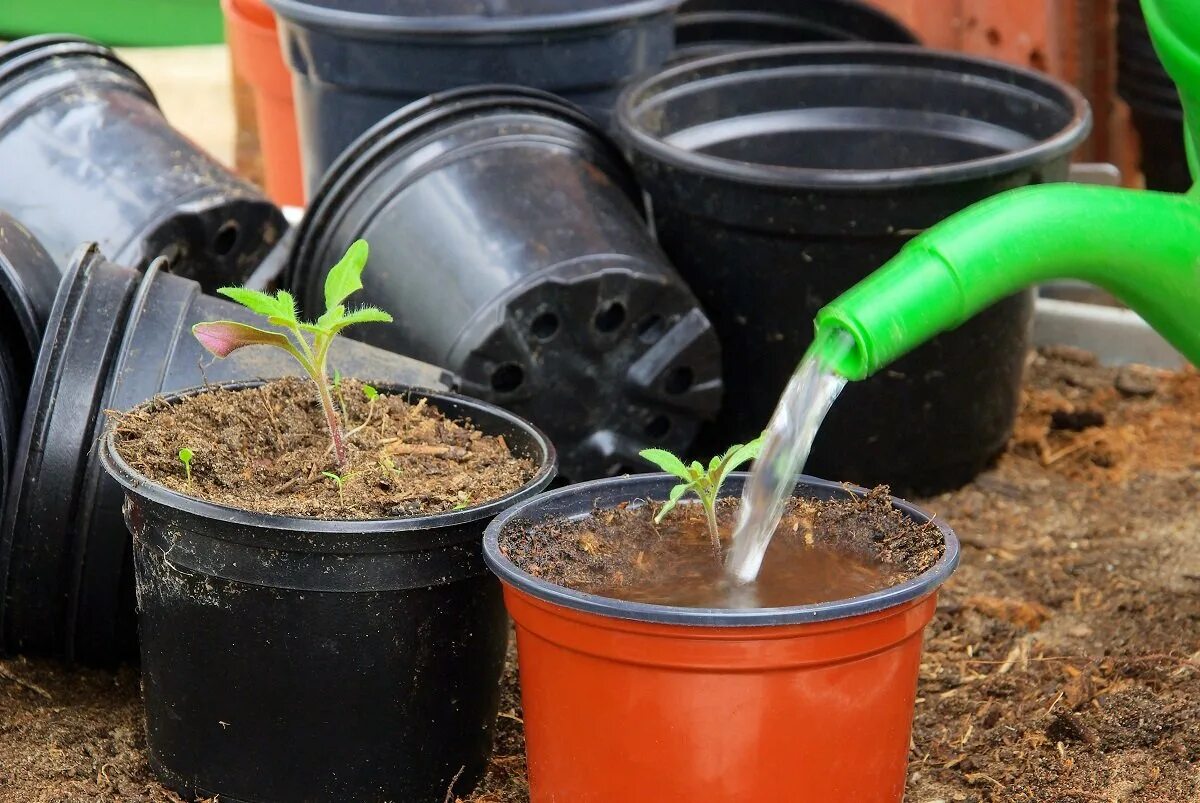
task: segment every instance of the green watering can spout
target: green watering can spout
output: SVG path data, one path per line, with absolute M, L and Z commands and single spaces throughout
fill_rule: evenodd
M 865 378 L 935 335 L 955 327 L 998 300 L 1025 287 L 1053 279 L 1074 278 L 1096 283 L 1124 301 L 1196 365 L 1200 363 L 1200 182 L 1186 195 L 1063 184 L 1045 185 L 1013 190 L 969 207 L 910 241 L 890 262 L 821 310 L 817 316 L 817 346 L 835 343 L 834 331 L 846 331 L 856 343 L 850 355 L 826 354 L 832 368 L 851 381 Z M 1179 87 L 1185 111 L 1189 164 L 1194 179 L 1200 179 L 1200 13 L 1194 0 L 1143 0 L 1144 13 L 1158 54 Z

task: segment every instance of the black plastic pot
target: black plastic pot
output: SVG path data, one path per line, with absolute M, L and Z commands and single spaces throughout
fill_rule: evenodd
M 24 38 L 0 49 L 0 162 L 5 168 L 0 187 L 0 206 L 22 221 L 33 232 L 64 271 L 78 244 L 95 240 L 117 263 L 143 269 L 157 256 L 168 256 L 176 273 L 199 280 L 207 288 L 238 283 L 249 274 L 287 227 L 280 211 L 255 188 L 241 180 L 168 124 L 143 80 L 106 47 L 81 39 L 59 35 Z
M 852 0 L 812 0 L 802 3 L 790 0 L 685 0 L 675 21 L 676 48 L 672 63 L 764 45 L 850 41 L 869 41 L 900 44 L 918 44 L 916 36 L 902 24 L 877 8 Z
M 189 333 L 194 322 L 225 319 L 255 322 L 254 316 L 230 301 L 202 295 L 197 283 L 159 271 L 157 264 L 143 274 L 111 264 L 92 246 L 82 249 L 63 281 L 48 325 L 16 451 L 14 474 L 0 532 L 0 649 L 47 653 L 92 663 L 107 663 L 134 652 L 134 612 L 129 541 L 122 521 L 120 488 L 102 473 L 95 447 L 103 426 L 103 410 L 128 409 L 157 394 L 231 379 L 268 378 L 301 373 L 289 356 L 275 349 L 251 349 L 215 362 Z M 440 389 L 451 385 L 452 377 L 441 369 L 348 341 L 336 344 L 331 363 L 346 375 Z
M 116 453 L 110 434 L 103 441 L 103 464 L 126 491 L 126 520 L 134 539 L 149 760 L 159 778 L 189 799 L 219 795 L 222 801 L 386 801 L 428 803 L 468 793 L 483 775 L 491 748 L 507 639 L 507 624 L 498 582 L 488 573 L 481 556 L 482 530 L 497 513 L 543 489 L 554 478 L 554 447 L 541 433 L 512 414 L 466 397 L 416 392 L 455 420 L 469 418 L 483 433 L 502 436 L 514 451 L 528 455 L 541 469 L 522 489 L 472 509 L 404 519 L 347 522 L 290 518 L 245 512 L 181 496 L 134 472 Z
M 681 0 L 352 0 L 268 0 L 279 17 L 281 40 L 294 77 L 295 99 L 306 185 L 311 194 L 331 164 L 361 133 L 402 106 L 430 94 L 468 85 L 503 82 L 550 90 L 577 103 L 603 123 L 608 117 L 620 85 L 629 77 L 665 63 L 673 48 L 673 13 Z
M 1192 184 L 1186 158 L 1182 108 L 1175 85 L 1158 59 L 1151 41 L 1140 5 L 1136 0 L 1120 0 L 1118 4 L 1118 70 L 1117 83 L 1119 94 L 1130 105 L 1132 122 L 1140 138 L 1140 166 L 1148 189 L 1172 192 L 1186 192 Z
M 546 430 L 559 450 L 562 474 L 573 480 L 625 472 L 641 464 L 636 452 L 652 444 L 682 450 L 691 443 L 701 419 L 714 415 L 721 395 L 718 343 L 695 299 L 653 241 L 640 214 L 641 193 L 620 154 L 584 114 L 546 93 L 516 88 L 486 87 L 455 91 L 413 104 L 365 133 L 334 166 L 300 226 L 286 281 L 311 315 L 321 308 L 324 273 L 357 237 L 372 245 L 371 266 L 364 276 L 363 300 L 393 312 L 397 323 L 350 332 L 372 344 L 450 368 L 462 377 L 464 392 L 502 405 Z
M 10 468 L 15 457 L 15 443 L 21 415 L 46 321 L 55 296 L 59 273 L 57 266 L 33 236 L 15 219 L 0 210 L 0 509 L 2 509 L 8 486 Z
M 755 50 L 686 63 L 630 87 L 618 103 L 617 125 L 653 203 L 660 243 L 701 300 L 721 339 L 728 399 L 715 424 L 702 435 L 702 453 L 712 453 L 760 433 L 812 336 L 814 312 L 889 259 L 911 236 L 973 202 L 1011 187 L 1065 179 L 1069 154 L 1088 132 L 1090 113 L 1079 92 L 1048 77 L 985 60 L 903 46 L 816 45 Z M 1033 294 L 1026 292 L 1004 300 L 954 331 L 939 337 L 870 380 L 851 385 L 833 408 L 816 443 L 808 468 L 825 476 L 928 493 L 967 481 L 1003 446 L 1012 427 L 1027 343 Z

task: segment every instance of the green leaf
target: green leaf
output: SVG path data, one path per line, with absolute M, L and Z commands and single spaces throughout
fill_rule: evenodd
M 304 326 L 312 331 L 321 333 L 328 332 L 333 325 L 344 318 L 345 314 L 345 306 L 339 304 L 327 309 L 317 320 L 314 324 Z
M 258 314 L 267 317 L 285 318 L 290 314 L 294 320 L 294 304 L 290 307 L 282 304 L 279 298 L 260 291 L 237 287 L 225 287 L 218 289 L 218 293 L 228 298 Z
M 690 484 L 678 484 L 671 489 L 668 500 L 662 507 L 656 515 L 654 520 L 656 524 L 661 522 L 665 515 L 673 509 L 681 498 L 691 488 Z
M 338 490 L 341 491 L 344 482 L 343 478 L 337 474 L 329 471 L 323 471 L 322 475 L 333 481 Z
M 330 271 L 325 281 L 324 293 L 326 310 L 330 310 L 342 304 L 348 296 L 362 288 L 361 277 L 369 255 L 369 248 L 367 242 L 361 239 L 356 241 L 350 246 L 345 255 Z
M 643 450 L 638 453 L 642 458 L 675 476 L 685 480 L 690 480 L 691 476 L 682 462 L 677 456 L 663 449 L 652 448 Z
M 362 387 L 362 391 L 365 398 L 369 401 L 374 401 L 378 396 L 378 390 L 371 385 L 365 384 Z
M 293 346 L 285 335 L 232 321 L 219 321 L 195 324 L 192 329 L 194 335 L 204 348 L 216 356 L 222 358 L 243 347 L 255 345 L 263 345 L 279 347 L 298 357 Z
M 722 458 L 720 457 L 714 457 L 709 461 L 708 472 L 711 473 L 713 472 L 720 466 Z
M 276 326 L 289 327 L 295 326 L 298 322 L 296 311 L 296 305 L 294 297 L 288 292 L 280 289 L 276 294 L 276 313 L 268 317 L 268 322 Z
M 724 465 L 718 478 L 719 485 L 727 476 L 745 463 L 758 457 L 765 442 L 766 434 L 765 432 L 756 439 L 746 444 L 732 447 L 724 461 Z
M 393 323 L 393 317 L 388 313 L 373 307 L 365 307 L 346 314 L 328 328 L 332 335 L 351 325 L 374 322 L 385 323 Z
M 689 479 L 698 480 L 706 474 L 703 465 L 698 461 L 694 461 L 688 466 L 689 475 Z
M 194 457 L 194 452 L 190 448 L 184 447 L 178 453 L 179 458 L 184 465 L 190 465 Z

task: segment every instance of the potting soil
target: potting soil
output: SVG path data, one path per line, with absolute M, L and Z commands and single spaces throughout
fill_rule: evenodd
M 452 421 L 423 401 L 381 393 L 371 402 L 359 381 L 345 380 L 335 394 L 347 431 L 348 467 L 339 469 L 334 460 L 327 427 L 315 389 L 309 381 L 288 377 L 248 390 L 219 390 L 190 397 L 173 406 L 157 400 L 118 417 L 117 449 L 132 468 L 177 492 L 216 503 L 262 513 L 328 519 L 379 519 L 422 515 L 466 508 L 504 496 L 530 481 L 537 469 L 532 459 L 511 453 L 503 438 L 484 435 L 467 422 Z M 190 480 L 178 454 L 184 447 L 193 450 Z

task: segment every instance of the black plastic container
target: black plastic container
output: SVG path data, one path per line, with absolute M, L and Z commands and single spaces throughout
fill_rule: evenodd
M 503 82 L 550 90 L 575 102 L 603 122 L 607 119 L 621 84 L 629 77 L 665 63 L 673 50 L 673 13 L 681 0 L 354 0 L 268 0 L 278 17 L 283 48 L 294 77 L 295 100 L 306 186 L 312 193 L 333 161 L 363 132 L 395 110 L 426 95 L 468 85 Z
M 1174 83 L 1160 62 L 1154 50 L 1138 0 L 1119 0 L 1117 33 L 1118 61 L 1117 85 L 1119 94 L 1130 105 L 1132 122 L 1140 138 L 1140 166 L 1148 189 L 1172 192 L 1186 192 L 1192 185 L 1186 157 L 1182 106 Z
M 119 264 L 143 269 L 158 256 L 168 256 L 176 273 L 199 280 L 207 289 L 239 282 L 250 273 L 287 227 L 281 213 L 260 191 L 241 180 L 168 124 L 143 80 L 106 47 L 82 39 L 60 36 L 40 36 L 19 40 L 0 50 L 0 165 L 4 165 L 0 189 L 0 206 L 23 222 L 64 270 L 79 243 L 95 241 Z
M 675 22 L 676 49 L 672 62 L 736 51 L 756 46 L 847 41 L 868 41 L 899 44 L 918 44 L 916 36 L 902 24 L 878 8 L 852 0 L 810 0 L 800 3 L 795 0 L 685 0 Z
M 393 312 L 397 323 L 350 331 L 373 344 L 446 367 L 461 375 L 464 393 L 500 404 L 543 428 L 557 445 L 563 474 L 572 480 L 622 473 L 642 464 L 636 453 L 651 444 L 681 450 L 690 444 L 701 420 L 717 412 L 721 391 L 718 342 L 696 300 L 651 238 L 641 214 L 642 195 L 621 155 L 586 115 L 548 94 L 520 88 L 480 87 L 425 99 L 391 116 L 360 138 L 340 159 L 313 200 L 299 230 L 286 281 L 310 315 L 321 308 L 324 273 L 357 237 L 372 243 L 371 268 L 365 273 L 362 300 Z
M 467 510 L 403 519 L 346 522 L 290 518 L 245 512 L 181 496 L 134 472 L 116 453 L 110 434 L 104 440 L 102 460 L 127 493 L 126 519 L 134 538 L 148 750 L 151 766 L 162 781 L 188 798 L 220 795 L 221 801 L 394 801 L 398 803 L 429 803 L 468 793 L 482 777 L 491 748 L 508 632 L 499 585 L 486 569 L 481 553 L 483 529 L 496 514 L 542 490 L 554 476 L 554 449 L 544 435 L 516 417 L 490 405 L 460 396 L 414 393 L 453 419 L 469 418 L 482 433 L 502 436 L 512 450 L 531 457 L 541 468 L 531 482 L 504 497 Z
M 15 443 L 21 415 L 45 325 L 54 299 L 59 275 L 58 268 L 36 239 L 15 219 L 0 210 L 0 508 L 2 510 L 8 487 L 10 468 L 15 457 Z
M 618 103 L 617 124 L 653 204 L 660 242 L 699 298 L 721 337 L 728 404 L 702 438 L 705 454 L 760 433 L 812 336 L 814 312 L 892 257 L 910 237 L 975 201 L 1012 187 L 1066 179 L 1069 154 L 1088 132 L 1090 113 L 1080 93 L 1046 76 L 985 60 L 903 46 L 817 45 L 752 50 L 683 64 L 630 87 Z M 1033 295 L 1026 291 L 1001 302 L 954 331 L 938 337 L 876 376 L 848 387 L 826 420 L 808 464 L 812 472 L 869 485 L 886 481 L 899 490 L 929 492 L 965 483 L 1002 447 L 1012 427 L 1027 346 Z
M 197 283 L 160 271 L 156 264 L 143 274 L 111 264 L 92 246 L 82 249 L 63 282 L 47 328 L 46 343 L 39 357 L 17 449 L 13 476 L 0 533 L 0 650 L 47 653 L 92 663 L 106 663 L 133 653 L 135 630 L 129 538 L 121 518 L 121 489 L 102 472 L 95 447 L 103 426 L 103 410 L 128 409 L 160 392 L 170 392 L 211 382 L 301 374 L 291 357 L 276 349 L 250 349 L 216 361 L 189 334 L 194 322 L 227 319 L 258 323 L 252 314 L 230 301 L 202 295 Z M 348 376 L 443 389 L 454 379 L 441 369 L 349 341 L 337 343 L 330 362 Z

